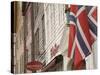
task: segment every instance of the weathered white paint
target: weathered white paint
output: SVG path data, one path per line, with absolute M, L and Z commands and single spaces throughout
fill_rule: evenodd
M 86 69 L 96 69 L 97 67 L 97 41 L 93 44 L 92 50 L 93 54 L 92 52 L 85 60 L 86 60 Z

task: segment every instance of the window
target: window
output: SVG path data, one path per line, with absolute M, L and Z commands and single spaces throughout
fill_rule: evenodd
M 53 71 L 62 71 L 63 69 L 63 61 L 61 61 L 58 63 L 53 65 L 47 70 L 48 72 Z
M 45 41 L 45 26 L 44 22 L 45 24 L 44 19 L 44 14 L 42 17 L 42 33 L 43 45 L 43 49 L 44 51 Z
M 37 29 L 35 36 L 35 58 L 37 58 L 39 54 L 39 29 Z
M 25 27 L 24 25 L 25 29 L 25 33 L 24 31 L 25 34 L 25 37 L 27 37 L 28 33 L 28 28 L 27 24 L 28 24 L 27 14 L 26 13 L 25 20 Z

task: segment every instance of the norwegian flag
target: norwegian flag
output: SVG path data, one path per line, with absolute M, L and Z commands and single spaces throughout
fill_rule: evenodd
M 69 16 L 70 26 L 69 41 L 68 50 L 68 58 L 69 56 L 72 60 L 73 58 L 73 68 L 76 69 L 82 69 L 83 63 L 84 65 L 83 61 L 87 56 L 91 54 L 92 50 L 92 45 L 96 39 L 97 35 L 97 8 L 93 6 L 88 6 L 88 7 L 80 5 L 79 6 L 75 5 L 71 5 L 70 8 L 70 12 Z
M 76 7 L 73 6 L 75 5 L 71 5 L 70 12 L 70 14 L 68 14 L 68 18 L 67 18 L 69 22 L 70 26 L 70 28 L 69 33 L 70 31 L 69 35 L 69 39 L 68 52 L 68 57 L 73 58 L 73 54 L 75 45 L 75 41 L 76 27 L 76 17 L 75 16 L 77 11 Z
M 96 40 L 97 36 L 97 7 L 93 6 L 95 7 L 91 6 L 87 6 L 86 9 L 87 7 L 88 20 L 90 28 L 90 33 L 92 37 L 91 36 L 92 43 Z

